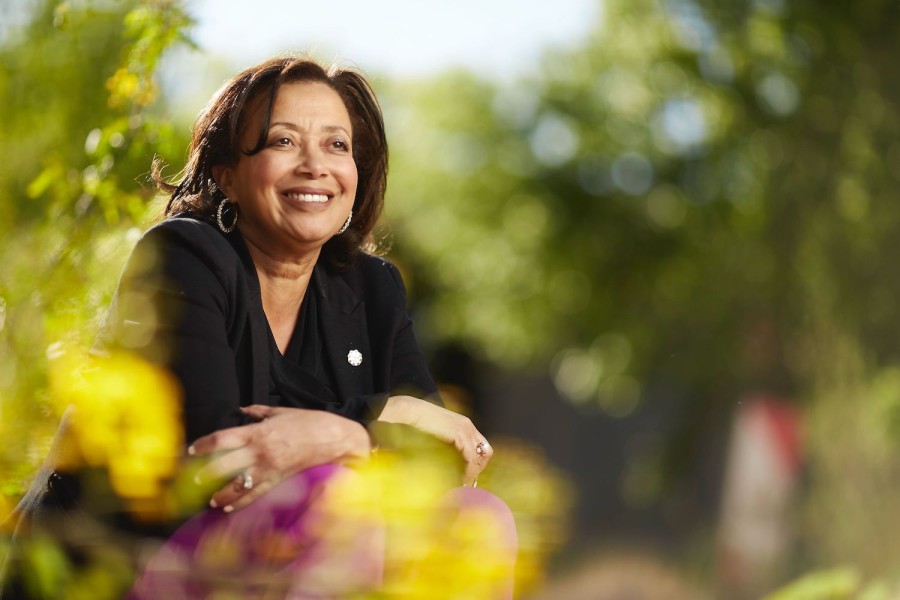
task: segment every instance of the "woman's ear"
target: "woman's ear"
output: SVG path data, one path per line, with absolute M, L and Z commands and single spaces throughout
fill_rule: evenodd
M 226 197 L 231 197 L 231 185 L 232 169 L 222 165 L 216 165 L 211 168 L 211 173 L 216 184 Z

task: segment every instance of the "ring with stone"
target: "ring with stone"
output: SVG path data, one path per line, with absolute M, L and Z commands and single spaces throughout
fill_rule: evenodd
M 490 444 L 486 441 L 480 441 L 476 446 L 475 451 L 477 455 L 483 456 L 487 454 L 489 447 L 490 449 Z
M 240 491 L 241 490 L 248 491 L 252 489 L 254 485 L 253 477 L 248 473 L 244 473 L 239 477 L 235 483 L 236 488 Z

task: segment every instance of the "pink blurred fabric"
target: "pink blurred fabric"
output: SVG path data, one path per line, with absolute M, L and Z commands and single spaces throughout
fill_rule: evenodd
M 384 577 L 385 526 L 373 518 L 342 517 L 339 524 L 334 523 L 335 516 L 318 503 L 327 484 L 348 467 L 328 464 L 306 470 L 285 481 L 244 509 L 229 514 L 217 509 L 207 509 L 186 522 L 150 557 L 126 598 L 130 600 L 173 599 L 193 600 L 215 596 L 216 592 L 238 597 L 306 599 L 340 598 L 362 591 L 378 589 Z M 447 494 L 443 507 L 460 514 L 468 510 L 487 511 L 496 523 L 500 539 L 491 545 L 509 553 L 510 574 L 494 598 L 513 598 L 513 568 L 518 542 L 513 515 L 506 504 L 491 493 L 475 488 L 456 488 Z M 352 539 L 336 540 L 329 532 L 335 530 L 346 531 L 352 532 Z

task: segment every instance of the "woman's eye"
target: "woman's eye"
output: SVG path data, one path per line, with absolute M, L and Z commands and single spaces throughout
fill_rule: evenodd
M 271 145 L 278 146 L 289 146 L 293 144 L 292 140 L 288 137 L 276 137 L 271 141 Z
M 349 151 L 349 144 L 343 140 L 336 140 L 332 142 L 332 147 L 338 150 L 345 151 Z

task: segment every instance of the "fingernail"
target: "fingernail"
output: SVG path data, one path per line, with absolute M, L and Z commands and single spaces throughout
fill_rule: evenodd
M 195 455 L 196 451 L 193 445 L 190 445 L 187 449 L 187 453 L 189 456 L 193 456 Z
M 217 508 L 218 506 L 218 504 L 215 499 L 211 499 L 209 503 L 209 506 L 212 508 Z
M 231 513 L 234 509 L 234 507 L 230 505 L 227 505 L 222 509 L 224 513 Z

